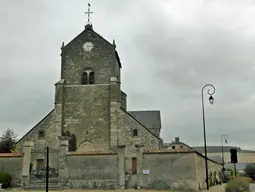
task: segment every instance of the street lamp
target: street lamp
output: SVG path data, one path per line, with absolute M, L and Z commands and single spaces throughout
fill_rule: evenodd
M 204 89 L 208 87 L 208 91 L 207 92 L 209 96 L 209 100 L 210 104 L 213 104 L 214 103 L 214 99 L 212 95 L 215 93 L 215 87 L 211 84 L 206 84 L 202 89 L 201 93 L 202 97 L 202 106 L 203 122 L 204 139 L 205 161 L 206 176 L 206 180 L 207 190 L 209 190 L 209 186 L 208 173 L 208 164 L 207 153 L 206 136 L 205 122 L 205 118 L 204 101 Z
M 225 144 L 227 144 L 228 136 L 227 134 L 223 134 L 221 137 L 222 153 L 222 157 L 223 169 L 224 171 L 224 149 L 223 144 L 225 140 Z

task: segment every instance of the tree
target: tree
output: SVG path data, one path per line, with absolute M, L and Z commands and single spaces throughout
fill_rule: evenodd
M 9 129 L 9 127 L 3 134 L 0 138 L 0 153 L 11 153 L 11 152 L 15 147 L 17 139 L 16 140 L 17 136 L 15 133 L 13 129 Z
M 247 176 L 252 177 L 255 175 L 255 164 L 253 163 L 249 164 L 247 164 L 244 170 Z

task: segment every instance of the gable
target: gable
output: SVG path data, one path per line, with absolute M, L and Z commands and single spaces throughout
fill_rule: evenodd
M 91 25 L 86 25 L 85 30 L 84 30 L 79 34 L 72 40 L 67 44 L 65 45 L 63 44 L 62 48 L 61 46 L 62 51 L 64 51 L 72 46 L 72 45 L 77 43 L 77 41 L 81 41 L 85 39 L 86 37 L 89 41 L 90 37 L 96 37 L 104 42 L 104 43 L 113 48 L 114 48 L 116 47 L 100 35 L 94 31 Z
M 89 71 L 95 73 L 94 80 L 95 84 L 108 84 L 111 77 L 118 77 L 121 66 L 120 60 L 117 51 L 115 50 L 116 46 L 110 43 L 97 33 L 93 29 L 87 25 L 84 31 L 82 32 L 70 42 L 66 45 L 62 45 L 61 62 L 61 79 L 65 79 L 66 85 L 81 85 L 81 76 L 85 71 Z
M 122 112 L 123 112 L 127 115 L 130 117 L 128 118 L 134 119 L 132 120 L 139 124 L 143 129 L 144 127 L 145 132 L 146 131 L 154 137 L 158 139 L 159 140 L 161 140 L 161 138 L 159 137 L 151 131 L 143 124 L 135 118 L 130 114 L 129 114 L 130 113 L 121 108 Z
M 37 139 L 38 131 L 40 130 L 44 130 L 44 128 L 48 126 L 52 121 L 52 119 L 54 116 L 54 109 L 49 113 L 31 129 L 22 137 L 16 142 L 17 148 L 20 148 L 22 146 L 22 142 L 30 139 L 36 137 Z

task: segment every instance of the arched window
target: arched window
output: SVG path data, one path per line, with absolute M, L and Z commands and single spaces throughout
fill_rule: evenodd
M 94 84 L 95 82 L 94 72 L 90 72 L 89 75 L 89 84 Z
M 83 72 L 82 74 L 81 83 L 83 85 L 87 85 L 88 83 L 88 77 L 87 72 Z

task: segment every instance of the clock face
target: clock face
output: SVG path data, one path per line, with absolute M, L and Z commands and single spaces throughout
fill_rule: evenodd
M 90 52 L 93 48 L 94 46 L 92 42 L 85 42 L 83 45 L 84 52 L 85 51 Z

